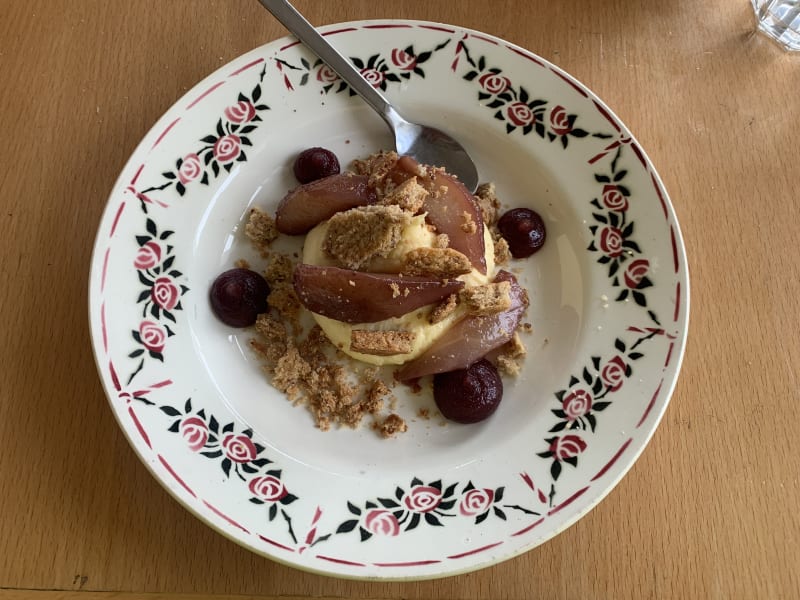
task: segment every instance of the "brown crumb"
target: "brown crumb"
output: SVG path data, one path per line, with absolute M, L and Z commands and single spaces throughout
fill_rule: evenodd
M 495 187 L 493 183 L 485 183 L 478 186 L 475 195 L 476 200 L 480 209 L 484 223 L 489 227 L 493 226 L 496 222 L 499 214 L 500 203 L 495 192 Z
M 509 263 L 511 259 L 511 253 L 508 244 L 504 238 L 498 237 L 494 242 L 494 247 L 495 265 L 505 265 Z
M 500 370 L 512 376 L 517 376 L 521 370 L 521 361 L 527 354 L 527 349 L 516 331 L 511 339 L 500 348 L 500 353 L 497 357 L 497 365 Z
M 411 215 L 394 205 L 388 206 L 369 205 L 341 212 L 331 217 L 323 245 L 324 252 L 347 268 L 357 269 L 365 265 L 374 257 L 385 257 L 396 247 L 401 237 L 403 228 L 410 222 Z
M 271 287 L 278 283 L 291 282 L 294 270 L 294 262 L 289 255 L 278 253 L 271 253 L 268 265 L 264 272 L 264 277 Z
M 449 278 L 468 273 L 472 270 L 472 266 L 468 258 L 463 254 L 451 248 L 428 248 L 422 247 L 410 251 L 405 254 L 402 272 L 409 275 L 423 275 L 444 278 Z
M 407 353 L 411 351 L 413 347 L 413 342 L 416 336 L 413 332 L 399 331 L 390 330 L 386 331 L 377 331 L 353 329 L 351 332 L 351 342 L 350 349 L 355 352 L 372 355 L 381 356 L 388 356 Z
M 253 207 L 250 212 L 249 218 L 245 228 L 245 234 L 250 239 L 254 246 L 262 255 L 266 255 L 271 244 L 279 235 L 274 219 L 267 213 L 256 207 Z
M 435 248 L 447 248 L 450 242 L 448 234 L 438 234 L 435 238 L 432 245 Z
M 302 390 L 301 383 L 311 372 L 311 367 L 300 355 L 295 346 L 289 346 L 287 352 L 279 358 L 275 367 L 273 379 L 273 385 L 279 390 L 285 393 L 290 400 L 298 400 Z
M 255 330 L 262 337 L 266 344 L 256 347 L 257 341 L 253 340 L 251 343 L 258 352 L 271 363 L 275 363 L 286 353 L 289 340 L 285 325 L 267 313 L 258 315 L 255 325 Z
M 527 333 L 531 333 L 533 331 L 533 327 L 531 323 L 529 322 L 524 322 L 521 327 L 522 330 Z
M 280 283 L 273 286 L 267 300 L 268 305 L 273 308 L 286 320 L 291 324 L 295 333 L 299 333 L 300 329 L 299 317 L 300 317 L 301 304 L 291 283 Z
M 400 296 L 401 295 L 400 288 L 398 284 L 394 282 L 390 283 L 390 285 L 392 292 L 392 298 L 396 298 Z M 408 289 L 407 287 L 406 290 Z
M 430 419 L 430 412 L 428 408 L 420 408 L 418 412 L 418 416 L 423 419 L 428 420 Z
M 463 211 L 462 216 L 462 223 L 460 227 L 462 231 L 468 234 L 472 234 L 476 233 L 477 229 L 477 225 L 472 216 L 468 211 Z
M 408 428 L 404 419 L 395 413 L 391 413 L 377 426 L 378 430 L 383 438 L 388 438 L 395 437 L 396 434 L 405 432 Z
M 455 294 L 451 294 L 438 305 L 434 308 L 429 317 L 429 323 L 434 324 L 443 320 L 453 312 L 455 311 L 458 303 L 458 296 Z
M 511 298 L 510 294 L 511 288 L 510 282 L 505 281 L 462 289 L 460 293 L 461 299 L 468 308 L 471 313 L 479 315 L 488 315 L 504 311 L 511 307 Z
M 392 401 L 394 397 L 391 391 L 385 383 L 381 380 L 376 380 L 367 392 L 366 398 L 363 404 L 365 412 L 372 414 L 375 414 L 379 412 L 383 409 L 384 401 L 387 397 Z
M 248 261 L 244 259 L 240 259 L 236 261 L 235 261 L 234 265 L 236 268 L 249 269 L 250 269 L 250 265 Z
M 418 183 L 416 177 L 411 177 L 387 193 L 381 201 L 381 204 L 388 205 L 396 205 L 405 211 L 414 214 L 420 211 L 429 192 Z
M 386 152 L 382 151 L 363 159 L 354 160 L 351 166 L 354 172 L 360 175 L 365 175 L 369 177 L 368 185 L 374 188 L 381 199 L 395 185 L 389 180 L 387 181 L 386 177 L 389 172 L 395 165 L 400 156 L 394 151 Z

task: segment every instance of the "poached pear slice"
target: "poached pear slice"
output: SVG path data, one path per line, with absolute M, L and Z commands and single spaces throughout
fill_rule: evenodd
M 406 314 L 424 306 L 436 303 L 464 288 L 464 283 L 457 280 L 443 281 L 437 278 L 401 276 L 394 274 L 370 273 L 327 266 L 301 264 L 296 267 L 293 282 L 295 291 L 301 303 L 310 311 L 346 323 L 372 323 Z
M 304 234 L 317 225 L 337 213 L 356 207 L 374 203 L 377 199 L 375 190 L 368 185 L 368 177 L 346 173 L 342 173 L 323 178 L 297 187 L 287 193 L 278 206 L 276 213 L 276 228 L 282 233 L 292 235 Z

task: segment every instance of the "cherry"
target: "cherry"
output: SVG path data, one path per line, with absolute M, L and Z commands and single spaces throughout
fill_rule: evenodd
M 434 375 L 434 399 L 442 415 L 455 422 L 467 424 L 482 421 L 495 412 L 502 398 L 503 390 L 502 381 L 495 366 L 486 359 L 481 359 L 467 368 Z
M 319 147 L 312 147 L 301 152 L 294 161 L 293 169 L 295 176 L 300 183 L 307 183 L 333 175 L 340 173 L 340 164 L 335 154 L 329 150 Z
M 502 215 L 498 221 L 497 226 L 502 236 L 508 244 L 512 255 L 516 258 L 525 258 L 538 251 L 544 244 L 546 237 L 545 225 L 540 215 L 532 210 L 524 208 L 517 208 L 508 211 Z
M 215 315 L 224 323 L 233 327 L 246 327 L 254 324 L 258 315 L 268 310 L 267 298 L 270 292 L 269 286 L 261 275 L 251 270 L 242 268 L 234 268 L 220 274 L 213 283 L 210 289 L 210 304 Z

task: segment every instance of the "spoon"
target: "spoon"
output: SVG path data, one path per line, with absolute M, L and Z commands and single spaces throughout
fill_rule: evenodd
M 409 155 L 419 163 L 441 167 L 458 178 L 465 187 L 474 192 L 479 182 L 477 168 L 467 152 L 454 138 L 436 128 L 410 122 L 403 118 L 381 93 L 373 87 L 349 61 L 332 46 L 325 39 L 287 0 L 258 0 L 264 7 L 293 34 L 332 69 L 370 106 L 382 117 L 394 134 L 396 151 L 402 155 Z

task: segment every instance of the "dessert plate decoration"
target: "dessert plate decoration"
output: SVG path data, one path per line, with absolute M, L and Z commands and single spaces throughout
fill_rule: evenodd
M 493 181 L 506 208 L 526 205 L 544 216 L 549 241 L 536 256 L 511 265 L 530 295 L 528 353 L 520 376 L 505 379 L 505 399 L 488 421 L 467 427 L 423 416 L 433 399 L 394 388 L 410 431 L 395 439 L 383 440 L 367 427 L 323 432 L 270 385 L 248 347 L 251 331 L 227 328 L 211 316 L 207 290 L 216 275 L 242 257 L 259 264 L 241 232 L 251 205 L 271 211 L 292 186 L 291 159 L 306 146 L 326 146 L 344 162 L 392 146 L 383 123 L 325 66 L 292 38 L 277 40 L 240 57 L 208 77 L 170 108 L 136 149 L 112 191 L 97 234 L 90 279 L 90 322 L 98 369 L 115 416 L 142 461 L 173 496 L 207 524 L 252 551 L 298 568 L 342 577 L 392 579 L 433 578 L 482 568 L 530 550 L 579 520 L 613 488 L 644 449 L 665 410 L 678 375 L 686 339 L 689 298 L 686 260 L 678 224 L 662 183 L 642 148 L 611 110 L 581 83 L 540 57 L 495 37 L 446 24 L 396 20 L 355 22 L 324 27 L 323 32 L 409 117 L 453 132 L 476 159 L 483 181 Z

